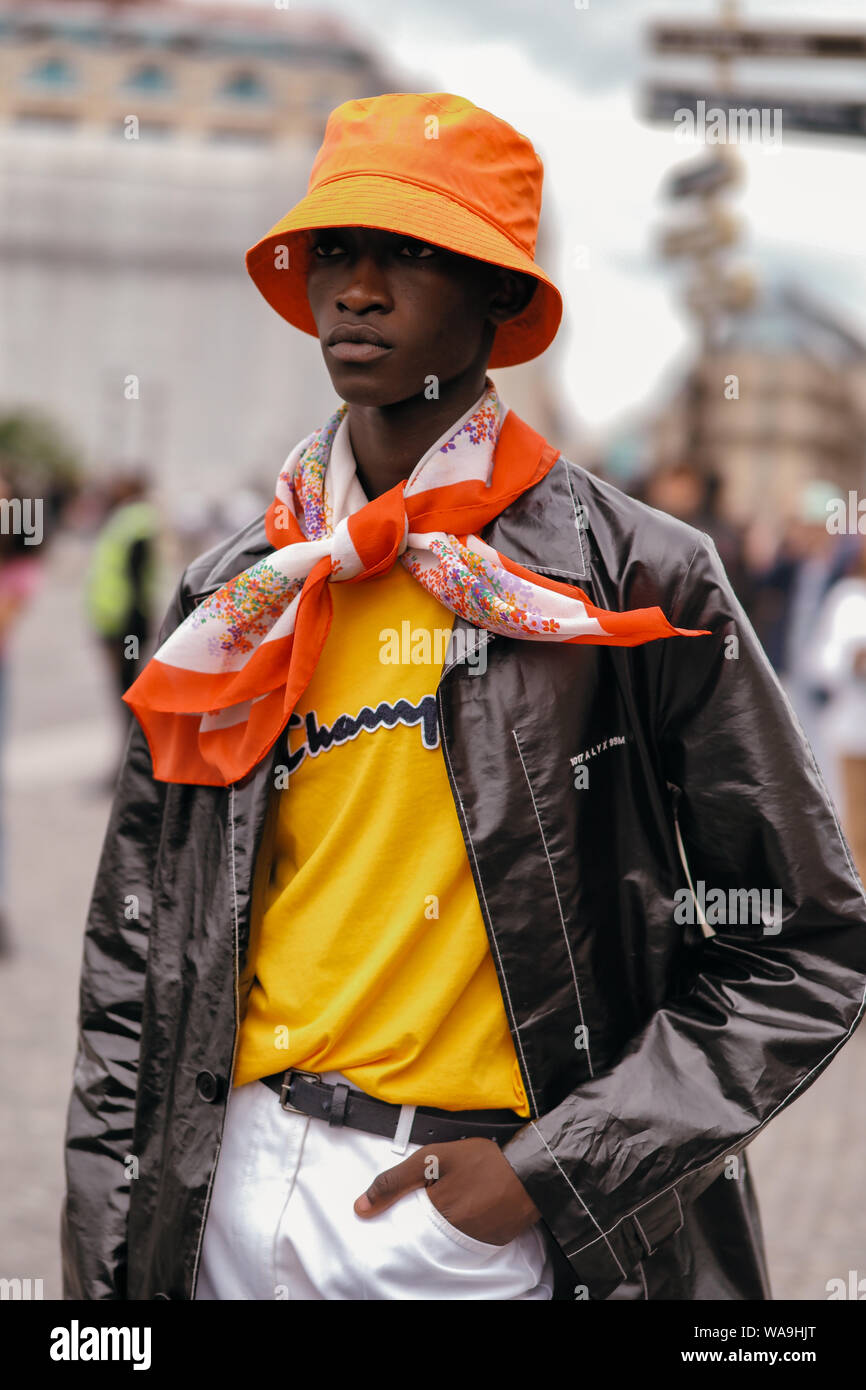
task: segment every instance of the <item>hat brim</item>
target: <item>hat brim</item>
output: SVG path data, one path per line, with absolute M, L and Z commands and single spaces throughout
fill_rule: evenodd
M 304 333 L 319 336 L 305 290 L 310 257 L 305 231 L 334 226 L 362 226 L 408 235 L 468 257 L 518 271 L 536 279 L 537 287 L 522 314 L 497 327 L 489 362 L 490 367 L 512 366 L 531 360 L 544 351 L 555 337 L 562 315 L 562 298 L 550 278 L 525 251 L 477 213 L 439 192 L 384 175 L 353 174 L 329 179 L 309 193 L 245 254 L 248 272 L 262 295 L 276 312 Z

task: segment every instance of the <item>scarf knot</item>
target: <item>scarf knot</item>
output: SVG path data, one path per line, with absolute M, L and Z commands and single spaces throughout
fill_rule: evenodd
M 277 740 L 310 680 L 328 635 L 332 608 L 329 583 L 362 581 L 387 573 L 396 561 L 448 609 L 469 622 L 506 637 L 532 641 L 629 646 L 676 635 L 704 635 L 672 626 L 658 607 L 615 613 L 595 607 L 583 591 L 529 570 L 483 541 L 476 533 L 548 473 L 560 454 L 502 403 L 489 377 L 481 399 L 429 449 L 407 478 L 370 501 L 359 483 L 348 437 L 347 404 L 341 404 L 324 426 L 295 445 L 278 477 L 274 497 L 265 517 L 266 536 L 274 550 L 205 599 L 168 637 L 124 695 L 147 736 L 156 781 L 228 786 L 252 770 Z
M 406 482 L 402 481 L 368 503 L 356 513 L 338 521 L 331 539 L 331 581 L 345 581 L 370 578 L 387 572 L 408 547 L 409 523 L 405 494 Z

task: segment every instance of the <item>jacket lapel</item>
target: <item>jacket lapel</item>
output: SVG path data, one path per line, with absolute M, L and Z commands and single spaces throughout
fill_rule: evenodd
M 481 538 L 508 557 L 540 573 L 583 587 L 590 577 L 589 552 L 586 523 L 586 508 L 581 504 L 577 493 L 575 469 L 560 454 L 551 469 L 539 483 L 526 491 L 484 528 Z

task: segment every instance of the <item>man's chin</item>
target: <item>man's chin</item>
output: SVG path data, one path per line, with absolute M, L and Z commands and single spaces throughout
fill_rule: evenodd
M 427 380 L 424 376 L 409 381 L 395 380 L 394 375 L 378 372 L 376 363 L 335 363 L 325 358 L 334 391 L 346 404 L 382 408 L 424 396 Z

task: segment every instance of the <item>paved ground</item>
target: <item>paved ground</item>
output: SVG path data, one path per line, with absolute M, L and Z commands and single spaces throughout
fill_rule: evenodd
M 50 581 L 14 639 L 12 739 L 6 758 L 12 906 L 17 952 L 0 968 L 0 1276 L 42 1278 L 46 1298 L 59 1298 L 58 1215 L 62 1189 L 62 1140 L 75 1044 L 76 995 L 83 927 L 109 805 L 108 797 L 92 790 L 114 755 L 114 727 L 101 667 L 83 626 L 79 590 L 86 552 L 72 539 L 59 544 L 50 560 Z M 866 1135 L 866 1031 L 863 1027 L 806 1094 L 774 1120 L 749 1150 L 762 1205 L 775 1297 L 824 1300 L 829 1278 L 866 1277 L 866 1206 L 862 1201 Z

